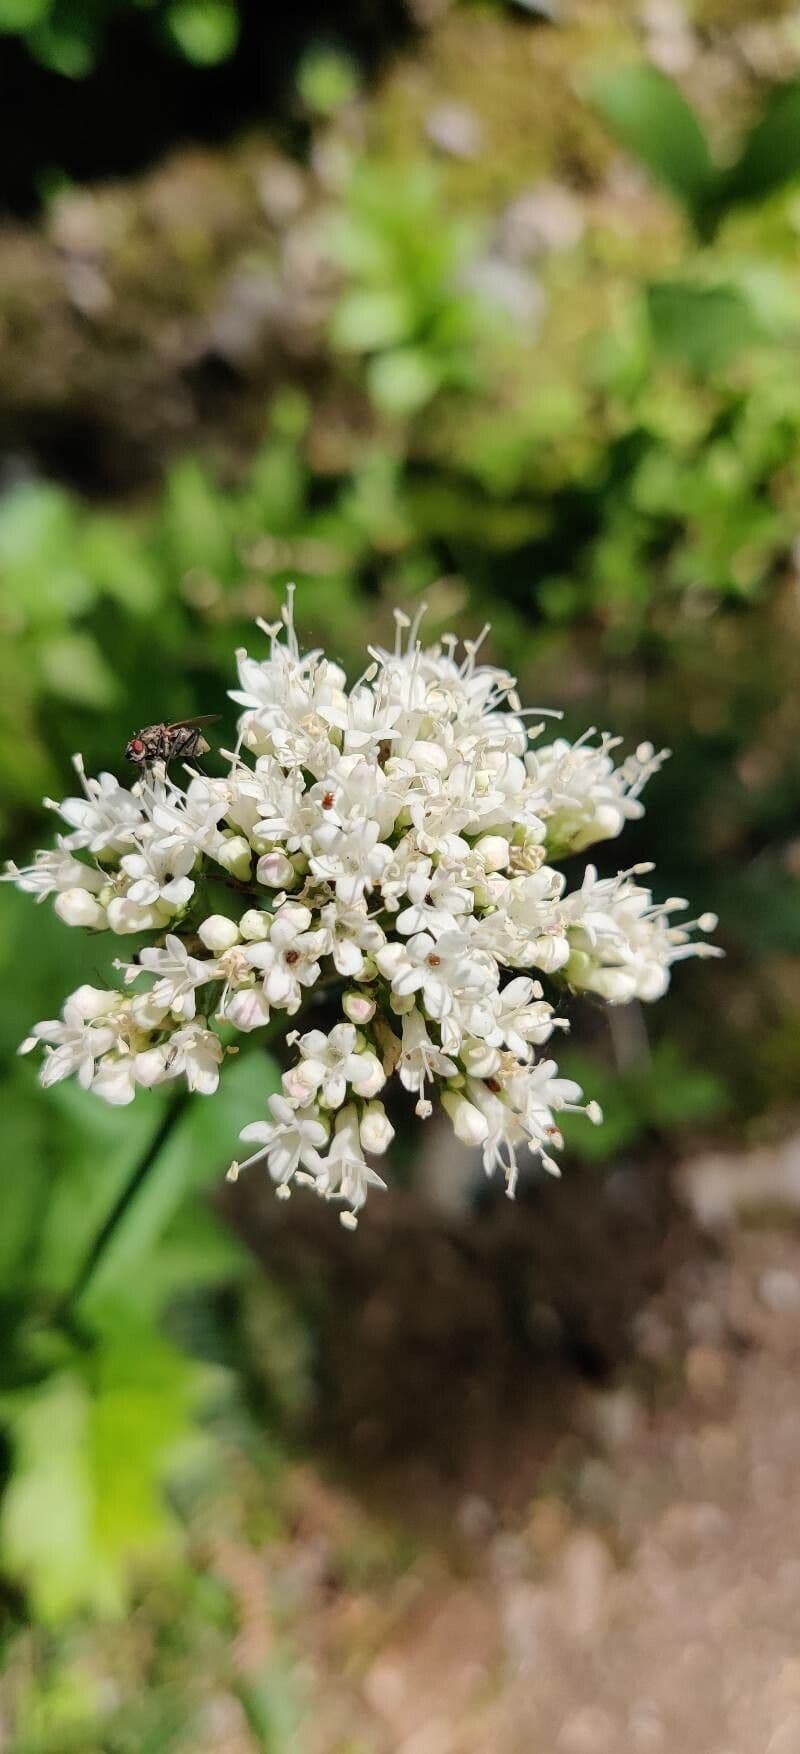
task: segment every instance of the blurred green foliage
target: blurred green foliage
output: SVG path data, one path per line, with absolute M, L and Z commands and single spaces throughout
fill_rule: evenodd
M 762 109 L 739 146 L 738 153 L 724 165 L 716 164 L 703 125 L 675 82 L 647 62 L 596 74 L 589 89 L 595 102 L 621 142 L 682 202 L 701 236 L 713 234 L 730 210 L 767 198 L 800 173 L 800 81 L 779 84 L 767 93 Z
M 496 214 L 456 208 L 431 160 L 396 161 L 377 143 L 328 191 L 319 240 L 340 280 L 314 395 L 287 381 L 265 410 L 262 442 L 239 474 L 191 452 L 176 460 L 153 497 L 124 507 L 95 507 L 56 483 L 20 478 L 0 498 L 0 799 L 15 853 L 38 834 L 39 798 L 70 789 L 70 753 L 119 771 L 125 740 L 140 723 L 225 708 L 235 646 L 259 647 L 255 616 L 273 617 L 288 579 L 297 580 L 300 631 L 353 669 L 369 640 L 391 637 L 391 607 L 427 596 L 431 635 L 454 622 L 465 633 L 492 619 L 491 656 L 517 671 L 528 698 L 566 707 L 570 732 L 588 721 L 674 745 L 676 757 L 654 787 L 645 828 L 627 836 L 630 857 L 655 856 L 662 886 L 721 908 L 730 959 L 723 973 L 682 974 L 651 1048 L 616 1072 L 584 1042 L 564 1063 L 606 1107 L 606 1128 L 570 1127 L 572 1149 L 598 1163 L 714 1123 L 740 1128 L 789 1100 L 797 1079 L 797 811 L 800 804 L 797 540 L 800 511 L 800 293 L 794 84 L 771 92 L 726 170 L 719 169 L 694 111 L 671 82 L 647 66 L 598 72 L 591 95 L 620 140 L 676 200 L 649 191 L 633 221 L 604 193 L 557 248 L 504 255 Z M 245 1258 L 200 1197 L 217 1176 L 243 1114 L 258 1113 L 276 1073 L 263 1059 L 245 1055 L 227 1075 L 224 1097 L 170 1109 L 153 1094 L 122 1118 L 75 1091 L 37 1092 L 31 1069 L 13 1062 L 15 1042 L 86 973 L 86 941 L 8 892 L 0 892 L 0 965 L 11 1000 L 0 1012 L 8 1164 L 0 1270 L 4 1363 L 0 1403 L 11 1465 L 0 1515 L 0 1561 L 47 1623 L 83 1607 L 119 1611 L 135 1556 L 175 1538 L 180 1520 L 160 1484 L 196 1462 L 196 1414 L 231 1390 L 203 1319 L 165 1339 L 164 1316 L 188 1297 L 241 1284 Z M 301 64 L 300 97 L 325 146 L 352 160 L 354 83 L 349 62 L 315 51 Z M 290 1424 L 310 1382 L 302 1338 L 267 1292 L 255 1314 L 262 1358 L 277 1333 L 271 1400 L 278 1424 Z M 180 0 L 152 11 L 190 58 L 210 60 L 232 48 L 236 8 L 216 0 Z M 45 59 L 50 6 L 2 7 L 0 28 L 24 30 Z M 48 1700 L 36 1699 L 18 1751 L 48 1750 Z M 255 1687 L 246 1709 L 251 1722 L 273 1709 Z M 709 1039 L 720 980 L 728 994 Z
M 90 74 L 102 50 L 105 33 L 113 18 L 127 8 L 150 13 L 155 36 L 168 48 L 184 56 L 191 63 L 204 68 L 228 59 L 237 45 L 240 18 L 238 0 L 0 0 L 0 35 L 21 36 L 32 56 L 49 70 L 75 80 Z

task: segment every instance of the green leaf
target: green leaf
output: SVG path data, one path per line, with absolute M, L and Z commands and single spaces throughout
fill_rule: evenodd
M 167 29 L 174 42 L 189 61 L 202 66 L 211 66 L 223 61 L 233 53 L 239 37 L 239 18 L 235 0 L 173 0 L 167 15 Z
M 174 1544 L 178 1528 L 161 1491 L 162 1476 L 191 1430 L 191 1415 L 208 1372 L 183 1358 L 151 1329 L 126 1321 L 106 1331 L 81 1368 L 60 1371 L 32 1389 L 17 1390 L 0 1398 L 0 1407 L 11 1442 L 12 1473 L 0 1510 L 0 1559 L 7 1574 L 27 1589 L 36 1615 L 52 1623 L 85 1606 L 103 1614 L 118 1614 L 123 1608 L 130 1560 Z
M 88 1395 L 77 1377 L 66 1373 L 54 1377 L 37 1389 L 5 1397 L 3 1407 L 11 1434 L 13 1471 L 0 1508 L 0 1551 L 5 1572 L 29 1590 L 37 1614 L 46 1620 L 56 1620 L 86 1597 L 107 1608 L 117 1606 L 113 1589 L 91 1552 L 91 1492 L 88 1451 Z
M 162 1092 L 142 1092 L 130 1110 L 113 1109 L 66 1081 L 45 1093 L 34 1087 L 32 1093 L 48 1119 L 46 1162 L 49 1178 L 48 1194 L 40 1215 L 39 1236 L 30 1271 L 32 1287 L 52 1293 L 68 1293 L 89 1257 L 94 1244 L 139 1165 L 151 1151 L 168 1110 Z M 32 1166 L 21 1164 L 18 1173 L 28 1174 Z
M 195 1194 L 222 1176 L 235 1151 L 238 1134 L 245 1123 L 262 1115 L 268 1095 L 279 1089 L 279 1077 L 273 1060 L 259 1052 L 244 1053 L 224 1069 L 218 1092 L 211 1100 L 200 1096 L 190 1097 L 128 1201 L 124 1205 L 79 1300 L 84 1314 L 96 1311 L 106 1299 L 136 1289 L 136 1276 L 189 1190 Z
M 706 287 L 666 281 L 652 284 L 646 292 L 648 314 L 655 343 L 664 356 L 680 359 L 693 370 L 701 372 L 724 366 L 743 349 L 761 339 L 762 331 L 750 303 L 736 287 L 723 285 Z
M 718 198 L 720 206 L 759 200 L 800 174 L 800 80 L 775 86 L 770 93 L 760 116 L 747 138 L 739 158 L 721 179 Z
M 652 66 L 643 64 L 596 73 L 591 81 L 590 96 L 620 143 L 637 157 L 668 188 L 691 209 L 702 206 L 716 175 L 705 135 L 696 116 L 672 81 Z

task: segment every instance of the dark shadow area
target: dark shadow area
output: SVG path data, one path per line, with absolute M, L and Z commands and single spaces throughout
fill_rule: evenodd
M 148 9 L 125 8 L 111 20 L 97 64 L 89 76 L 73 80 L 41 68 L 15 38 L 0 36 L 0 209 L 26 215 L 38 205 L 45 181 L 61 175 L 80 181 L 127 174 L 149 165 L 157 156 L 180 141 L 220 142 L 252 122 L 282 119 L 288 131 L 297 127 L 291 100 L 293 75 L 299 55 L 316 36 L 351 49 L 369 74 L 384 53 L 410 33 L 410 18 L 401 0 L 348 0 L 344 6 L 321 0 L 298 9 L 273 7 L 260 0 L 248 0 L 241 6 L 242 28 L 237 51 L 221 65 L 206 69 L 188 63 L 159 38 L 158 26 Z
M 607 1384 L 632 1352 L 634 1317 L 671 1275 L 705 1248 L 661 1171 L 639 1167 L 609 1176 L 573 1171 L 559 1183 L 544 1181 L 514 1205 L 500 1198 L 478 1215 L 444 1219 L 411 1193 L 375 1196 L 354 1237 L 331 1221 L 331 1209 L 301 1195 L 282 1205 L 256 1177 L 226 1194 L 227 1215 L 259 1259 L 301 1309 L 318 1347 L 318 1394 L 313 1437 L 333 1468 L 362 1492 L 427 1523 L 451 1497 L 474 1492 L 510 1507 L 527 1501 L 543 1470 L 568 1448 L 576 1387 Z

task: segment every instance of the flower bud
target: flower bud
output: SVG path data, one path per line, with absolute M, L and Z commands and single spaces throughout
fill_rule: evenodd
M 214 956 L 221 956 L 239 940 L 239 928 L 235 922 L 220 914 L 215 914 L 210 916 L 198 926 L 198 935 L 205 946 Z
M 215 852 L 214 856 L 217 862 L 231 875 L 242 881 L 250 876 L 252 854 L 250 844 L 244 836 L 234 835 L 225 838 Z
M 93 1020 L 119 1008 L 120 996 L 116 991 L 97 987 L 88 983 L 80 985 L 71 996 L 73 1005 L 84 1020 Z
M 351 1079 L 353 1088 L 358 1095 L 364 1098 L 374 1097 L 387 1081 L 380 1061 L 374 1053 L 366 1051 L 356 1055 L 356 1068 Z
M 109 902 L 107 909 L 108 924 L 112 931 L 120 935 L 129 935 L 156 928 L 164 924 L 165 912 L 168 919 L 170 911 L 161 909 L 156 905 L 140 904 L 132 901 L 127 897 L 116 897 Z
M 59 918 L 69 926 L 84 927 L 96 930 L 107 930 L 109 923 L 105 909 L 90 892 L 81 887 L 75 887 L 63 891 L 55 897 L 54 909 Z
M 134 1069 L 136 1083 L 146 1088 L 150 1088 L 166 1079 L 168 1075 L 166 1068 L 168 1050 L 164 1047 L 157 1047 L 142 1051 L 135 1056 Z
M 257 871 L 258 882 L 267 887 L 277 889 L 289 887 L 294 883 L 296 874 L 292 863 L 284 853 L 276 849 L 265 854 L 258 860 Z
M 241 938 L 247 942 L 263 942 L 269 935 L 270 923 L 270 915 L 262 910 L 253 908 L 246 911 L 241 917 L 238 924 L 238 930 Z
M 474 1147 L 481 1145 L 488 1136 L 488 1122 L 478 1108 L 459 1092 L 448 1090 L 442 1095 L 442 1105 L 450 1118 L 457 1138 L 467 1146 Z
M 508 867 L 510 856 L 510 848 L 508 840 L 504 836 L 488 834 L 481 837 L 475 844 L 474 850 L 479 857 L 485 870 L 489 872 L 503 871 Z
M 372 1101 L 365 1106 L 360 1123 L 360 1140 L 363 1151 L 376 1155 L 382 1154 L 386 1151 L 394 1136 L 395 1131 L 389 1120 L 382 1102 Z
M 565 935 L 553 933 L 540 935 L 535 941 L 535 966 L 546 973 L 553 973 L 561 968 L 570 960 L 570 946 Z
M 354 1024 L 360 1027 L 369 1022 L 376 1012 L 376 1004 L 374 1000 L 364 993 L 354 990 L 344 994 L 342 1001 L 342 1008 L 347 1018 Z
M 270 1008 L 262 987 L 255 986 L 241 989 L 229 995 L 224 1008 L 224 1020 L 230 1022 L 241 1031 L 247 1033 L 265 1026 L 270 1020 Z
M 320 1080 L 313 1067 L 308 1061 L 301 1059 L 283 1074 L 282 1081 L 283 1090 L 290 1099 L 303 1105 L 308 1104 L 316 1094 Z

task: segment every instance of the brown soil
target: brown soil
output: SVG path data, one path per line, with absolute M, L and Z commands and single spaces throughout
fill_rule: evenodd
M 362 1227 L 357 1242 L 320 1231 L 312 1208 L 246 1220 L 273 1270 L 316 1287 L 321 1315 L 322 1432 L 330 1464 L 293 1477 L 294 1533 L 281 1550 L 270 1549 L 264 1587 L 305 1655 L 308 1708 L 295 1745 L 304 1754 L 651 1754 L 793 1754 L 800 1749 L 800 1423 L 800 1237 L 788 1209 L 798 1206 L 800 1147 L 795 1143 L 768 1156 L 696 1162 L 682 1176 L 692 1211 L 680 1212 L 660 1179 L 604 1184 L 580 1176 L 544 1193 L 534 1207 L 495 1212 L 461 1223 L 424 1220 L 409 1197 Z M 774 1214 L 753 1222 L 755 1202 Z

